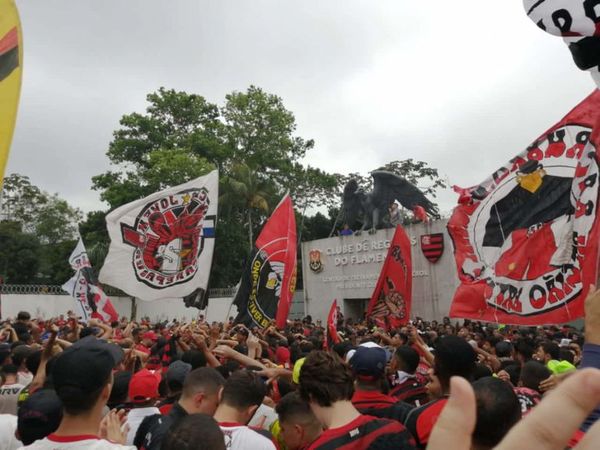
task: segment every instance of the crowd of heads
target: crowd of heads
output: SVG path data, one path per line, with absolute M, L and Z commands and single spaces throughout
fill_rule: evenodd
M 67 431 L 81 420 L 95 421 L 100 438 L 139 448 L 191 449 L 248 448 L 268 442 L 285 449 L 319 448 L 326 442 L 341 438 L 335 431 L 351 425 L 357 428 L 356 437 L 346 443 L 351 449 L 393 445 L 397 448 L 425 448 L 435 420 L 421 420 L 428 415 L 437 418 L 449 394 L 452 377 L 461 377 L 471 381 L 477 401 L 477 418 L 472 447 L 479 449 L 493 448 L 522 417 L 530 412 L 561 377 L 576 369 L 582 358 L 583 334 L 574 327 L 521 327 L 494 325 L 469 321 L 453 322 L 449 319 L 428 322 L 418 318 L 397 329 L 386 330 L 369 321 L 346 319 L 339 313 L 335 331 L 310 317 L 289 322 L 285 329 L 272 325 L 264 329 L 236 324 L 232 320 L 208 323 L 202 315 L 193 321 L 130 321 L 125 318 L 110 325 L 94 319 L 85 323 L 71 313 L 54 318 L 34 319 L 25 311 L 12 320 L 4 320 L 0 337 L 0 417 L 16 416 L 14 438 L 25 446 Z M 122 425 L 110 427 L 111 421 Z

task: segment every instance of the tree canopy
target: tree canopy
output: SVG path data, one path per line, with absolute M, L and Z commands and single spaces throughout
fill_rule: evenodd
M 11 174 L 4 179 L 0 203 L 0 274 L 6 283 L 26 283 L 41 282 L 51 284 L 62 284 L 70 274 L 68 257 L 73 249 L 77 233 L 77 224 L 82 218 L 82 213 L 55 194 L 49 194 L 31 183 L 28 177 L 17 174 Z
M 94 268 L 99 271 L 110 245 L 105 222 L 106 214 L 115 208 L 163 189 L 189 181 L 215 169 L 219 170 L 219 213 L 214 261 L 210 281 L 212 287 L 233 286 L 238 282 L 246 259 L 263 223 L 286 193 L 291 195 L 296 208 L 300 239 L 309 240 L 327 237 L 333 228 L 341 202 L 341 193 L 346 182 L 355 177 L 363 187 L 370 188 L 372 178 L 366 174 L 331 174 L 305 163 L 315 145 L 313 140 L 298 136 L 295 116 L 285 107 L 282 98 L 251 85 L 246 91 L 227 94 L 221 104 L 212 103 L 200 95 L 162 88 L 147 95 L 147 110 L 123 115 L 108 147 L 107 156 L 111 164 L 110 170 L 92 177 L 92 186 L 109 206 L 107 210 L 89 212 L 83 222 L 81 212 L 56 195 L 48 194 L 32 184 L 27 177 L 14 174 L 5 179 L 0 215 L 0 273 L 9 282 L 33 282 L 37 280 L 62 284 L 70 275 L 67 259 L 75 243 L 77 221 Z M 380 168 L 394 172 L 420 187 L 426 194 L 435 197 L 435 190 L 446 186 L 437 171 L 424 162 L 408 159 L 403 161 L 393 161 Z M 19 254 L 19 264 L 6 264 L 8 257 Z

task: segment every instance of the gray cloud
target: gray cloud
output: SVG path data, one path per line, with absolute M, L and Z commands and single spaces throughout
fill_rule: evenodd
M 8 171 L 26 174 L 43 189 L 58 193 L 84 210 L 103 208 L 96 192 L 90 190 L 92 176 L 109 168 L 105 151 L 122 114 L 145 109 L 145 94 L 163 86 L 194 92 L 220 103 L 226 93 L 255 84 L 283 97 L 286 106 L 296 114 L 300 136 L 316 139 L 316 149 L 306 158 L 309 164 L 334 172 L 368 171 L 392 159 L 424 159 L 455 183 L 466 187 L 482 181 L 489 173 L 528 144 L 593 89 L 592 82 L 575 68 L 563 43 L 537 30 L 524 15 L 519 2 L 457 0 L 453 2 L 343 1 L 222 0 L 218 1 L 27 0 L 19 2 L 25 37 L 25 61 L 22 100 Z M 443 210 L 449 210 L 455 202 L 455 195 L 446 191 L 439 196 Z

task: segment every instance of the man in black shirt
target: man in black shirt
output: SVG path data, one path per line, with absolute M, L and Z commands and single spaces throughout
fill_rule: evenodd
M 179 400 L 171 409 L 168 415 L 164 416 L 158 414 L 146 417 L 139 427 L 134 440 L 134 445 L 138 448 L 148 450 L 159 450 L 163 439 L 169 429 L 182 418 L 190 414 L 206 414 L 212 416 L 215 412 L 220 400 L 222 389 L 226 381 L 219 372 L 212 368 L 204 367 L 191 371 L 185 379 L 181 396 Z

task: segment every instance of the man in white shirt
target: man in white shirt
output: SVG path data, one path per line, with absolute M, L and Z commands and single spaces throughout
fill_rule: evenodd
M 21 447 L 22 443 L 17 439 L 15 433 L 17 429 L 17 416 L 10 414 L 0 414 L 0 449 L 7 450 L 15 450 Z
M 2 373 L 5 379 L 4 383 L 0 388 L 0 414 L 11 414 L 16 416 L 17 412 L 17 405 L 19 393 L 24 387 L 24 385 L 18 383 L 18 368 L 13 364 L 2 366 Z
M 124 446 L 127 435 L 127 426 L 122 431 L 123 412 L 111 411 L 103 418 L 102 413 L 109 398 L 113 380 L 112 369 L 123 359 L 123 351 L 118 346 L 99 340 L 92 335 L 78 341 L 62 353 L 55 361 L 51 374 L 56 392 L 63 405 L 63 417 L 57 430 L 43 439 L 23 448 L 33 450 L 65 450 L 76 449 L 99 450 L 135 450 L 135 446 Z
M 129 383 L 129 398 L 134 407 L 129 411 L 127 418 L 127 423 L 129 426 L 129 430 L 126 443 L 128 445 L 132 445 L 139 426 L 145 417 L 156 414 L 160 414 L 160 410 L 154 405 L 159 396 L 159 386 L 161 378 L 160 372 L 144 369 L 134 374 Z
M 253 372 L 246 370 L 241 370 L 232 374 L 227 380 L 224 387 L 221 401 L 214 415 L 224 435 L 225 445 L 228 450 L 274 450 L 277 448 L 267 434 L 249 427 L 247 425 L 264 399 L 267 391 L 264 381 Z

